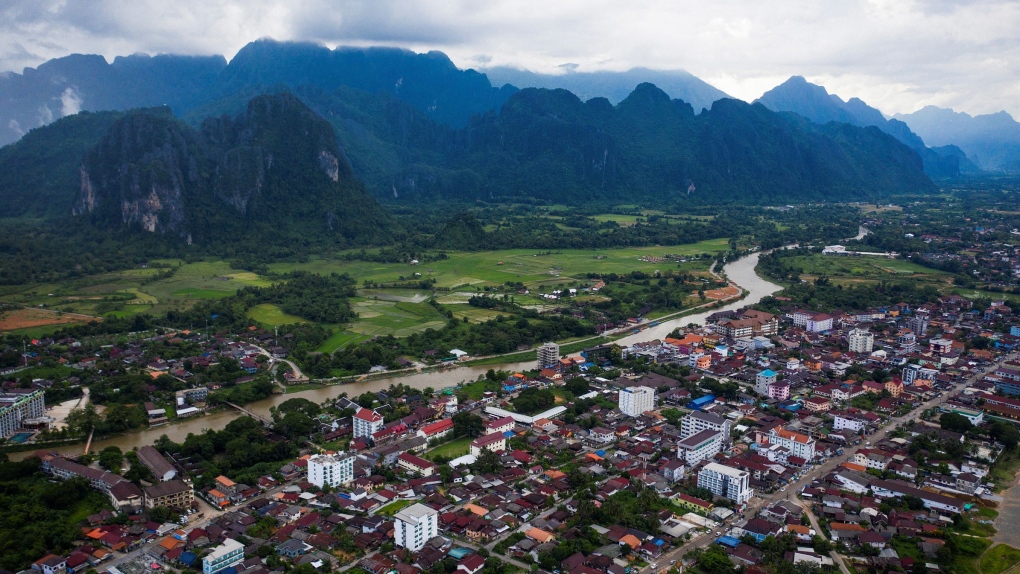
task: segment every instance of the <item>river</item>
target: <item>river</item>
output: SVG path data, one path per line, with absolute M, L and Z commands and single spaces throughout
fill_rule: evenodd
M 452 369 L 432 371 L 324 387 L 274 396 L 244 406 L 247 410 L 269 417 L 270 408 L 292 398 L 305 398 L 317 403 L 337 397 L 343 392 L 353 397 L 369 391 L 386 390 L 391 384 L 400 383 L 418 389 L 429 387 L 440 389 L 475 380 L 494 366 L 460 366 Z M 758 276 L 755 272 L 760 253 L 754 253 L 725 265 L 723 271 L 730 281 L 749 292 L 745 298 L 715 309 L 667 321 L 616 341 L 623 346 L 637 342 L 664 338 L 675 328 L 691 323 L 702 324 L 710 313 L 739 308 L 756 303 L 766 296 L 779 291 L 781 287 Z M 92 441 L 91 450 L 97 452 L 108 446 L 115 445 L 125 451 L 151 444 L 163 434 L 176 442 L 182 442 L 189 433 L 200 433 L 207 429 L 220 429 L 241 414 L 232 409 L 226 409 L 161 427 L 151 428 L 106 439 Z M 533 361 L 498 366 L 504 370 L 526 370 L 534 367 Z M 79 444 L 53 449 L 59 452 L 79 454 L 85 446 Z M 31 455 L 32 451 L 8 454 L 12 460 L 21 459 Z

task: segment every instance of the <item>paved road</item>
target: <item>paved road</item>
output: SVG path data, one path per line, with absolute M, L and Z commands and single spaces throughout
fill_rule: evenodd
M 825 538 L 824 532 L 821 528 L 815 516 L 811 510 L 810 505 L 798 499 L 798 504 L 803 508 L 808 517 L 811 524 L 818 536 Z M 833 560 L 839 567 L 842 573 L 843 574 L 851 574 L 845 563 L 842 556 L 840 555 L 834 550 L 830 550 L 830 555 Z
M 746 505 L 744 516 L 750 517 L 755 515 L 758 509 L 772 504 L 782 499 L 790 499 L 803 487 L 812 483 L 815 479 L 828 473 L 850 458 L 850 452 L 847 448 L 846 454 L 831 458 L 822 464 L 808 470 L 796 481 L 771 494 L 757 495 Z M 1016 357 L 1016 353 L 1011 353 L 986 369 L 957 384 L 950 390 L 916 408 L 905 415 L 888 420 L 885 426 L 868 437 L 872 443 L 880 442 L 891 432 L 905 422 L 916 420 L 921 413 L 944 402 L 947 398 L 959 392 L 969 384 L 980 379 L 985 373 L 990 372 L 1007 361 Z M 688 543 L 663 555 L 655 562 L 661 571 L 673 560 L 679 560 L 685 554 L 693 549 L 707 546 L 715 539 L 715 535 L 709 536 L 702 535 Z M 739 519 L 735 517 L 726 522 L 726 529 Z M 648 574 L 653 570 L 649 567 L 638 571 L 642 574 Z

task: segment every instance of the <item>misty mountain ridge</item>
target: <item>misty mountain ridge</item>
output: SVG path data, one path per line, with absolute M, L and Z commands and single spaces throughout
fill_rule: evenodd
M 583 102 L 568 90 L 524 89 L 511 96 L 500 112 L 474 116 L 463 129 L 441 124 L 395 96 L 343 87 L 330 91 L 307 86 L 293 92 L 278 86 L 268 94 L 228 98 L 208 108 L 208 118 L 175 119 L 166 107 L 127 112 L 82 113 L 37 129 L 14 145 L 0 149 L 0 204 L 17 207 L 5 216 L 34 215 L 53 219 L 75 214 L 71 224 L 142 230 L 206 244 L 253 232 L 281 237 L 324 236 L 346 245 L 376 241 L 393 229 L 376 201 L 415 202 L 535 201 L 568 204 L 645 202 L 760 203 L 881 198 L 900 193 L 929 193 L 935 190 L 916 153 L 882 131 L 841 123 L 815 124 L 801 117 L 730 99 L 718 100 L 702 114 L 650 84 L 642 84 L 615 107 L 602 97 Z
M 710 108 L 713 102 L 730 96 L 684 70 L 656 70 L 640 67 L 620 72 L 601 71 L 591 72 L 579 72 L 568 69 L 564 74 L 544 74 L 507 67 L 492 67 L 483 70 L 495 84 L 508 84 L 521 88 L 566 89 L 584 100 L 602 96 L 615 105 L 629 96 L 636 86 L 647 82 L 660 88 L 672 98 L 682 100 L 692 105 L 696 112 Z
M 935 177 L 954 177 L 964 173 L 972 173 L 980 170 L 960 151 L 945 146 L 953 146 L 951 142 L 941 144 L 938 150 L 927 147 L 924 141 L 903 122 L 895 119 L 888 119 L 878 110 L 856 97 L 846 101 L 834 94 L 829 94 L 824 87 L 809 82 L 801 76 L 793 76 L 785 82 L 768 91 L 755 101 L 774 111 L 783 111 L 796 113 L 816 123 L 839 122 L 862 127 L 873 126 L 894 137 L 918 153 L 922 160 L 926 174 Z
M 341 246 L 383 240 L 390 224 L 389 218 L 363 189 L 337 147 L 332 127 L 289 93 L 254 97 L 240 116 L 208 118 L 197 131 L 172 116 L 167 107 L 131 111 L 113 120 L 100 140 L 86 151 L 80 162 L 80 179 L 71 209 L 76 220 L 100 227 L 114 228 L 122 226 L 207 244 L 250 233 L 298 237 L 311 233 L 330 237 Z M 52 132 L 64 128 L 54 124 Z
M 933 145 L 946 145 L 950 142 L 960 147 L 984 169 L 992 171 L 1020 172 L 1020 125 L 1009 113 L 1002 111 L 992 114 L 972 116 L 966 113 L 933 106 L 928 106 L 909 114 L 896 114 L 895 118 L 904 122 L 927 141 Z
M 117 58 L 110 64 L 101 56 L 76 54 L 48 61 L 37 68 L 26 68 L 23 74 L 9 73 L 0 75 L 0 146 L 16 141 L 30 130 L 79 111 L 124 110 L 168 105 L 178 116 L 252 86 L 280 84 L 290 87 L 312 85 L 331 90 L 344 85 L 371 92 L 383 91 L 409 103 L 436 121 L 462 127 L 471 115 L 498 109 L 516 89 L 512 86 L 494 87 L 483 73 L 458 69 L 444 53 L 435 51 L 423 54 L 396 48 L 367 48 L 339 47 L 333 50 L 317 44 L 260 39 L 243 47 L 228 64 L 224 56 L 214 56 L 136 55 Z

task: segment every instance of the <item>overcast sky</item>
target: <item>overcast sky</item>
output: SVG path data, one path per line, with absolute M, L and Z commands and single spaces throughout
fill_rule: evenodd
M 442 50 L 460 67 L 511 66 L 552 73 L 562 71 L 564 64 L 576 64 L 578 71 L 623 70 L 637 66 L 659 69 L 684 69 L 738 98 L 752 100 L 792 75 L 801 75 L 846 99 L 857 96 L 888 114 L 913 111 L 929 103 L 975 114 L 1006 110 L 1020 119 L 1020 0 L 717 0 L 694 2 L 682 0 L 300 0 L 0 0 L 0 71 L 17 71 L 69 53 L 98 53 L 108 58 L 134 53 L 223 54 L 229 59 L 246 43 L 260 37 L 321 42 L 332 47 L 339 44 L 401 46 L 419 51 Z

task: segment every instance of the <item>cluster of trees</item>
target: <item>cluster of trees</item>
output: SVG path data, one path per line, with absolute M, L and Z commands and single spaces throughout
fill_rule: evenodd
M 5 509 L 0 515 L 0 568 L 12 571 L 27 569 L 33 561 L 51 552 L 59 553 L 70 551 L 79 535 L 80 518 L 110 507 L 109 499 L 100 492 L 91 488 L 86 479 L 80 478 L 52 483 L 39 469 L 39 459 L 34 457 L 18 462 L 0 461 L 0 508 Z
M 203 468 L 195 483 L 197 489 L 211 485 L 215 477 L 225 473 L 239 482 L 253 484 L 260 476 L 277 472 L 281 466 L 298 455 L 297 445 L 285 440 L 273 440 L 259 421 L 249 417 L 239 417 L 229 422 L 222 431 L 207 430 L 199 434 L 189 433 L 183 442 L 178 444 L 163 435 L 153 444 L 160 451 L 183 454 L 201 461 Z
M 529 415 L 545 411 L 555 405 L 556 398 L 552 391 L 548 389 L 540 389 L 533 387 L 523 389 L 513 401 L 514 410 L 519 413 Z

